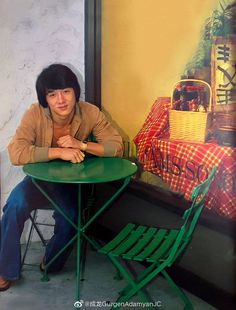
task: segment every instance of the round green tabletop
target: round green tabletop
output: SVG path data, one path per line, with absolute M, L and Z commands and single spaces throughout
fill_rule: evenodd
M 91 158 L 86 158 L 83 162 L 75 164 L 66 161 L 56 160 L 48 162 L 40 163 L 27 164 L 23 166 L 23 170 L 25 174 L 35 179 L 51 182 L 66 183 L 100 183 L 113 181 L 120 180 L 135 174 L 137 170 L 136 164 L 128 160 L 121 158 L 98 158 L 93 157 Z

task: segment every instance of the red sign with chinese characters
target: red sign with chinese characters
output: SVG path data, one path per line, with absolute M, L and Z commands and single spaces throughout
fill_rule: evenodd
M 227 37 L 216 37 L 213 45 L 212 52 L 212 61 L 211 65 L 212 69 L 212 81 L 213 103 L 214 111 L 219 112 L 227 112 L 236 110 L 236 36 L 231 36 Z

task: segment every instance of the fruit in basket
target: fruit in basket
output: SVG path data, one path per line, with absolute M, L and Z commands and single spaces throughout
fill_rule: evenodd
M 173 109 L 176 110 L 180 110 L 181 102 L 181 100 L 176 100 L 173 104 Z
M 189 103 L 189 110 L 193 112 L 196 112 L 198 108 L 198 102 L 197 104 L 196 100 L 192 99 Z
M 180 110 L 185 111 L 189 111 L 189 105 L 188 101 L 182 101 L 181 103 Z
M 206 107 L 204 105 L 200 104 L 198 107 L 198 111 L 201 112 L 206 112 Z

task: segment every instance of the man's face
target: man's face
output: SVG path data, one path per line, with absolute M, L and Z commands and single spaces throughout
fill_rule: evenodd
M 51 111 L 53 117 L 61 117 L 65 118 L 68 116 L 70 116 L 74 109 L 76 103 L 76 99 L 74 89 L 72 88 L 66 88 L 64 89 L 48 90 L 46 97 L 46 100 Z

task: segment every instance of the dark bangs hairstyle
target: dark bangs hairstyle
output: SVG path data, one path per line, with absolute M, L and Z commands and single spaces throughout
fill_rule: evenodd
M 76 76 L 71 69 L 64 65 L 60 64 L 52 64 L 46 68 L 41 72 L 37 78 L 36 83 L 36 90 L 39 103 L 41 105 L 45 108 L 49 106 L 46 100 L 47 91 L 52 90 L 69 88 L 73 88 L 75 93 L 76 101 L 79 101 L 81 89 L 78 81 Z

